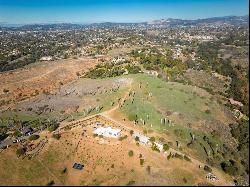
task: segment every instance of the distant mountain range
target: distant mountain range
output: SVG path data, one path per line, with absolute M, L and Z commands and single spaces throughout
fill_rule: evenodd
M 105 27 L 108 28 L 117 27 L 123 28 L 150 27 L 159 27 L 163 28 L 172 27 L 195 26 L 218 26 L 222 25 L 235 26 L 249 27 L 249 15 L 244 15 L 246 16 L 233 16 L 217 17 L 202 19 L 191 20 L 175 19 L 171 18 L 151 21 L 150 22 L 130 23 L 121 23 L 105 22 L 101 23 L 83 24 L 61 23 L 36 24 L 29 24 L 25 25 L 17 24 L 18 25 L 5 23 L 0 24 L 0 29 L 23 30 L 62 30 L 73 29 L 92 28 L 90 27 L 99 28 Z
M 173 19 L 172 18 L 166 19 L 157 20 L 150 22 L 146 22 L 149 24 L 153 24 L 153 25 L 157 24 L 173 26 L 180 25 L 186 26 L 193 25 L 207 25 L 212 24 L 216 25 L 225 24 L 237 26 L 238 25 L 240 26 L 249 24 L 249 15 L 245 15 L 247 16 L 231 16 L 219 17 L 215 17 L 203 19 L 191 20 Z

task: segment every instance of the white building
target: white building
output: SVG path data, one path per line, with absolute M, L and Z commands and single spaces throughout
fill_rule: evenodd
M 43 61 L 48 61 L 52 60 L 52 57 L 50 56 L 44 56 L 43 58 L 42 56 L 40 60 Z
M 156 142 L 154 142 L 154 143 L 161 152 L 163 149 L 163 144 Z
M 143 143 L 144 144 L 148 144 L 151 142 L 149 140 L 150 138 L 144 135 L 137 132 L 136 132 L 133 134 L 134 138 L 138 137 L 139 138 L 139 142 Z
M 94 134 L 106 136 L 104 137 L 111 137 L 116 138 L 121 135 L 120 134 L 121 130 L 119 129 L 114 129 L 111 127 L 100 127 L 94 130 Z

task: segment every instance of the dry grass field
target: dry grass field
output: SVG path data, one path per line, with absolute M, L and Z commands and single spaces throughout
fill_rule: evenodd
M 1 152 L 0 163 L 2 168 L 0 172 L 1 184 L 16 185 L 45 185 L 51 181 L 54 181 L 56 185 L 197 185 L 198 183 L 220 185 L 228 184 L 228 177 L 218 172 L 214 171 L 220 179 L 219 181 L 212 181 L 205 178 L 207 173 L 201 168 L 198 167 L 194 160 L 190 162 L 176 158 L 168 160 L 167 156 L 172 149 L 164 153 L 159 153 L 154 151 L 149 147 L 142 145 L 136 145 L 136 141 L 131 136 L 127 128 L 120 127 L 114 123 L 108 123 L 114 127 L 122 129 L 121 136 L 128 136 L 125 140 L 120 140 L 115 138 L 97 137 L 93 137 L 93 128 L 95 123 L 91 123 L 87 126 L 87 122 L 83 122 L 80 126 L 67 130 L 61 132 L 62 137 L 58 140 L 52 138 L 50 133 L 46 132 L 42 133 L 40 139 L 33 142 L 35 144 L 42 139 L 47 138 L 48 142 L 38 155 L 29 160 L 26 158 L 17 158 L 15 154 L 15 147 L 5 150 Z M 72 167 L 75 162 L 84 164 L 84 170 L 75 170 Z M 129 156 L 129 151 L 133 151 L 133 156 Z M 140 159 L 145 160 L 141 166 Z
M 44 92 L 50 92 L 58 88 L 63 84 L 65 84 L 77 78 L 78 75 L 81 75 L 89 69 L 99 63 L 98 59 L 93 59 L 88 58 L 84 59 L 69 59 L 50 62 L 40 62 L 29 67 L 18 69 L 11 71 L 0 73 L 0 80 L 1 78 L 0 86 L 1 90 L 0 91 L 0 109 L 2 110 L 14 105 L 17 101 L 21 101 Z

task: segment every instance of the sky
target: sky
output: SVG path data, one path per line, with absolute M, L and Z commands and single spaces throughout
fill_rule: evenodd
M 37 23 L 55 23 L 59 22 L 76 23 L 87 23 L 110 22 L 140 22 L 168 18 L 193 19 L 234 15 L 245 15 L 249 14 L 249 0 L 0 0 L 0 23 L 24 24 Z

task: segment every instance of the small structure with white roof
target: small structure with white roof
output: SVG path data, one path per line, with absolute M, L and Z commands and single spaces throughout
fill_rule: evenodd
M 100 127 L 94 130 L 94 134 L 106 136 L 104 137 L 111 137 L 116 138 L 120 136 L 121 129 L 115 129 L 109 126 L 110 127 Z
M 138 137 L 139 138 L 139 142 L 143 143 L 144 144 L 148 144 L 151 142 L 149 140 L 150 138 L 140 133 L 136 132 L 133 134 L 134 138 Z

